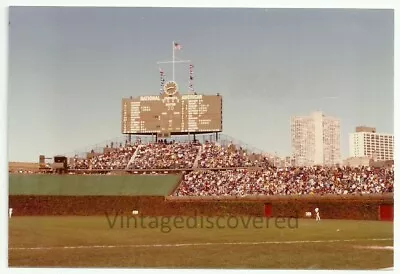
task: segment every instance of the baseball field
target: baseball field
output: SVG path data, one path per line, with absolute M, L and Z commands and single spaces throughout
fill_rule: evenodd
M 299 219 L 297 225 L 294 220 L 280 220 L 280 225 L 276 226 L 276 218 L 269 219 L 269 227 L 265 218 L 255 225 L 253 220 L 245 218 L 230 219 L 220 218 L 218 228 L 216 217 L 210 218 L 206 224 L 201 225 L 201 218 L 192 219 L 185 217 L 175 226 L 176 220 L 169 219 L 169 226 L 161 225 L 162 221 L 160 216 L 156 225 L 155 218 L 142 219 L 138 216 L 135 223 L 133 218 L 127 223 L 128 216 L 64 217 L 39 217 L 12 217 L 9 224 L 9 267 L 96 267 L 169 268 L 256 268 L 287 269 L 377 269 L 393 266 L 393 223 L 374 221 L 323 220 L 318 223 L 313 220 Z M 211 229 L 210 223 L 216 224 Z
M 111 196 L 120 197 L 122 188 L 128 196 L 165 196 L 176 186 L 177 178 L 159 176 L 120 178 L 109 176 L 94 177 L 86 176 L 51 176 L 46 177 L 15 177 L 10 179 L 10 205 L 14 210 L 14 215 L 9 221 L 9 267 L 109 267 L 150 268 L 218 268 L 307 269 L 379 269 L 393 266 L 393 223 L 375 220 L 344 220 L 324 219 L 324 205 L 320 206 L 322 220 L 318 222 L 311 218 L 283 217 L 265 217 L 255 214 L 234 214 L 214 216 L 184 216 L 180 214 L 172 214 L 174 209 L 179 213 L 179 206 L 171 205 L 167 214 L 146 214 L 146 212 L 158 213 L 163 209 L 155 211 L 151 209 L 153 200 L 139 200 L 129 206 L 129 199 L 106 202 Z M 78 209 L 94 207 L 93 212 L 98 210 L 98 214 L 84 214 Z M 99 203 L 92 201 L 103 195 L 107 196 Z M 25 184 L 31 184 L 31 191 L 26 190 Z M 91 206 L 84 205 L 86 200 L 90 201 Z M 156 202 L 154 207 L 163 206 Z M 84 196 L 73 200 L 79 194 Z M 106 182 L 112 182 L 113 188 Z M 76 212 L 81 216 L 69 213 Z

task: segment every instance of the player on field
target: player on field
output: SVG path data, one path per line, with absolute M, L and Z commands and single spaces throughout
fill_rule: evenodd
M 320 221 L 321 219 L 320 220 L 319 208 L 315 208 L 316 217 L 316 221 Z

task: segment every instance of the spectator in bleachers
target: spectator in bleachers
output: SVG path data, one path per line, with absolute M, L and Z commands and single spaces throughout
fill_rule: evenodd
M 75 159 L 75 164 L 69 168 L 80 169 L 125 169 L 136 150 L 138 144 L 131 145 L 127 144 L 124 146 L 121 145 L 117 148 L 113 148 L 113 143 L 110 148 L 106 147 L 111 150 L 103 154 L 96 155 L 90 159 Z
M 177 143 L 171 142 L 169 143 L 165 140 L 159 142 L 142 146 L 137 153 L 132 164 L 130 165 L 129 169 L 177 169 L 192 168 L 196 158 L 198 155 L 200 147 L 198 143 Z
M 222 146 L 218 144 L 206 142 L 203 146 L 200 160 L 199 167 L 204 168 L 213 168 L 236 167 L 245 167 L 256 166 L 257 162 L 251 161 L 246 152 L 241 148 L 238 149 L 232 144 L 227 147 Z
M 394 174 L 393 168 L 389 169 L 364 167 L 365 168 L 329 168 L 319 167 L 289 168 L 278 168 L 270 167 L 264 170 L 248 170 L 244 169 L 238 170 L 208 171 L 194 171 L 184 176 L 182 183 L 175 193 L 176 196 L 219 196 L 230 195 L 234 196 L 257 195 L 314 195 L 337 194 L 364 194 L 393 192 Z
M 203 146 L 196 140 L 189 143 L 177 143 L 174 141 L 168 141 L 164 139 L 156 141 L 156 143 L 152 143 L 141 145 L 128 169 L 184 169 L 193 168 L 197 160 L 198 168 L 214 168 L 237 167 L 252 167 L 256 166 L 265 167 L 269 167 L 269 161 L 265 158 L 255 158 L 254 154 L 247 155 L 247 152 L 241 148 L 237 148 L 233 145 L 225 147 L 215 143 L 206 142 Z M 131 159 L 140 143 L 136 143 L 134 147 L 125 144 L 124 148 L 121 143 L 119 148 L 105 154 L 97 155 L 90 160 L 84 159 L 76 159 L 74 167 L 77 169 L 124 169 Z M 115 145 L 111 143 L 111 149 Z

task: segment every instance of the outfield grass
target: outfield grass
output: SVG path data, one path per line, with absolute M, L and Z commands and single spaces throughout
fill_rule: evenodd
M 18 175 L 9 175 L 9 195 L 38 195 L 61 196 L 81 196 L 85 195 L 92 196 L 100 196 L 104 195 L 111 196 L 166 196 L 174 189 L 178 182 L 178 176 L 174 175 L 135 175 L 137 176 L 127 175 L 120 176 L 116 175 L 111 176 L 97 175 L 68 175 L 64 176 L 56 175 Z
M 393 246 L 393 222 L 322 220 L 319 224 L 312 220 L 299 219 L 296 227 L 295 220 L 280 220 L 277 228 L 275 219 L 263 219 L 261 223 L 245 217 L 237 218 L 239 225 L 235 228 L 228 228 L 228 219 L 219 219 L 218 224 L 226 228 L 217 228 L 217 218 L 203 219 L 203 225 L 198 217 L 196 225 L 193 219 L 184 218 L 182 224 L 178 218 L 177 229 L 173 225 L 174 219 L 164 219 L 164 232 L 162 232 L 161 218 L 157 219 L 158 227 L 154 218 L 144 219 L 143 224 L 137 215 L 136 228 L 134 219 L 130 219 L 128 229 L 126 216 L 121 228 L 121 216 L 102 217 L 13 217 L 9 224 L 9 266 L 14 267 L 18 266 L 97 267 L 205 268 L 254 268 L 287 269 L 375 269 L 393 266 L 393 250 L 383 250 L 369 249 L 368 246 Z M 235 220 L 230 220 L 230 225 L 235 226 Z M 170 232 L 166 233 L 165 227 L 171 228 Z

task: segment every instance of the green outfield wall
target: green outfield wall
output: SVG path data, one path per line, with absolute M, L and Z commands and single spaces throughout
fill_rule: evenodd
M 9 175 L 9 195 L 52 196 L 167 196 L 176 186 L 179 180 L 179 176 L 173 175 L 126 175 L 122 176 L 88 175 L 31 175 Z

